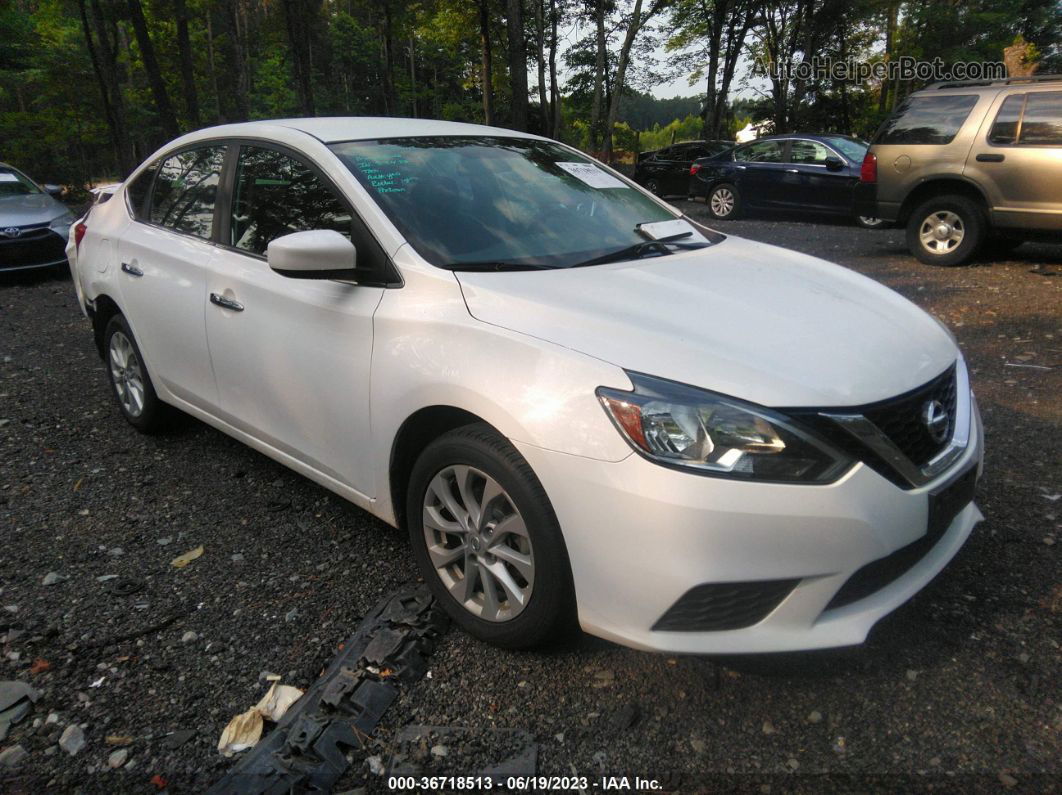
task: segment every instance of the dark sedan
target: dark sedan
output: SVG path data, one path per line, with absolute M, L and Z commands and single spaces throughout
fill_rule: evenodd
M 840 135 L 791 134 L 764 137 L 719 154 L 694 161 L 689 172 L 688 191 L 691 198 L 698 197 L 705 199 L 711 214 L 718 219 L 734 219 L 747 210 L 780 210 L 842 215 L 855 218 L 860 225 L 870 229 L 883 226 L 881 219 L 856 216 L 854 209 L 854 190 L 860 179 L 860 168 L 868 144 L 856 138 Z
M 658 150 L 640 153 L 633 177 L 636 182 L 657 196 L 678 195 L 686 195 L 687 185 L 690 169 L 694 161 L 700 158 L 712 156 L 732 148 L 735 144 L 731 141 L 691 141 L 674 144 Z

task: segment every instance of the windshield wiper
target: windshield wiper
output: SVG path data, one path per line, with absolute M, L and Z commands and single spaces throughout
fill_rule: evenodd
M 519 263 L 500 261 L 473 261 L 465 262 L 448 263 L 441 267 L 454 271 L 485 272 L 515 271 L 526 270 L 542 270 L 555 269 L 555 266 L 546 265 L 538 263 Z
M 685 232 L 674 235 L 640 242 L 616 251 L 574 264 L 568 267 L 582 267 L 621 261 L 639 259 L 655 252 L 659 256 L 671 254 L 671 247 L 688 250 L 703 248 L 711 244 L 702 241 L 690 242 L 682 242 L 682 239 L 692 236 L 692 232 Z

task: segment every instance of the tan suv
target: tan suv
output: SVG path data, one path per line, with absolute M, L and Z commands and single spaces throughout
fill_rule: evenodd
M 864 160 L 856 196 L 857 213 L 905 225 L 908 248 L 923 263 L 954 266 L 968 261 L 987 239 L 1002 251 L 1034 237 L 1062 241 L 1062 75 L 973 83 L 938 83 L 909 96 L 879 130 Z

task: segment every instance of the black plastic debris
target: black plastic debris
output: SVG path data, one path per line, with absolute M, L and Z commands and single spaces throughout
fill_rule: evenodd
M 446 629 L 447 620 L 424 585 L 397 592 L 383 600 L 364 618 L 352 638 L 308 691 L 290 708 L 278 725 L 239 761 L 208 793 L 241 793 L 330 792 L 349 765 L 347 751 L 363 748 L 390 704 L 397 698 L 399 685 L 417 680 L 427 669 L 427 658 L 434 650 L 436 638 Z

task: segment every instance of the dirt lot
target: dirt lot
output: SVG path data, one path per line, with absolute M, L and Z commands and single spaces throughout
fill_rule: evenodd
M 906 255 L 900 231 L 863 231 L 845 225 L 762 219 L 725 223 L 723 231 L 799 249 L 869 274 L 938 315 L 953 329 L 969 360 L 986 427 L 987 458 L 978 500 L 987 518 L 951 566 L 923 593 L 878 625 L 863 647 L 812 654 L 707 658 L 644 654 L 586 638 L 543 653 L 503 653 L 451 630 L 431 660 L 431 675 L 406 691 L 384 716 L 370 753 L 356 755 L 342 788 L 385 791 L 367 756 L 388 760 L 396 734 L 411 723 L 472 729 L 449 743 L 447 768 L 472 773 L 504 736 L 493 729 L 522 728 L 538 743 L 538 771 L 561 775 L 654 777 L 683 792 L 727 788 L 753 791 L 1052 790 L 1062 772 L 1062 703 L 1059 699 L 1062 505 L 1062 247 L 1026 244 L 1005 261 L 984 261 L 962 269 L 932 269 Z M 160 775 L 174 792 L 203 791 L 234 764 L 214 749 L 229 717 L 252 706 L 265 690 L 261 672 L 277 672 L 291 685 L 310 686 L 364 613 L 385 593 L 416 576 L 403 536 L 282 467 L 191 419 L 164 437 L 140 437 L 119 418 L 69 280 L 50 277 L 0 278 L 0 679 L 29 681 L 42 695 L 0 747 L 20 746 L 29 754 L 14 767 L 0 766 L 0 790 L 155 791 L 150 779 Z M 73 756 L 57 744 L 75 723 L 83 730 L 85 745 Z M 182 570 L 171 559 L 202 544 L 205 554 Z M 107 759 L 122 746 L 129 752 L 123 766 L 113 771 Z M 194 732 L 182 745 L 170 734 L 184 730 Z

